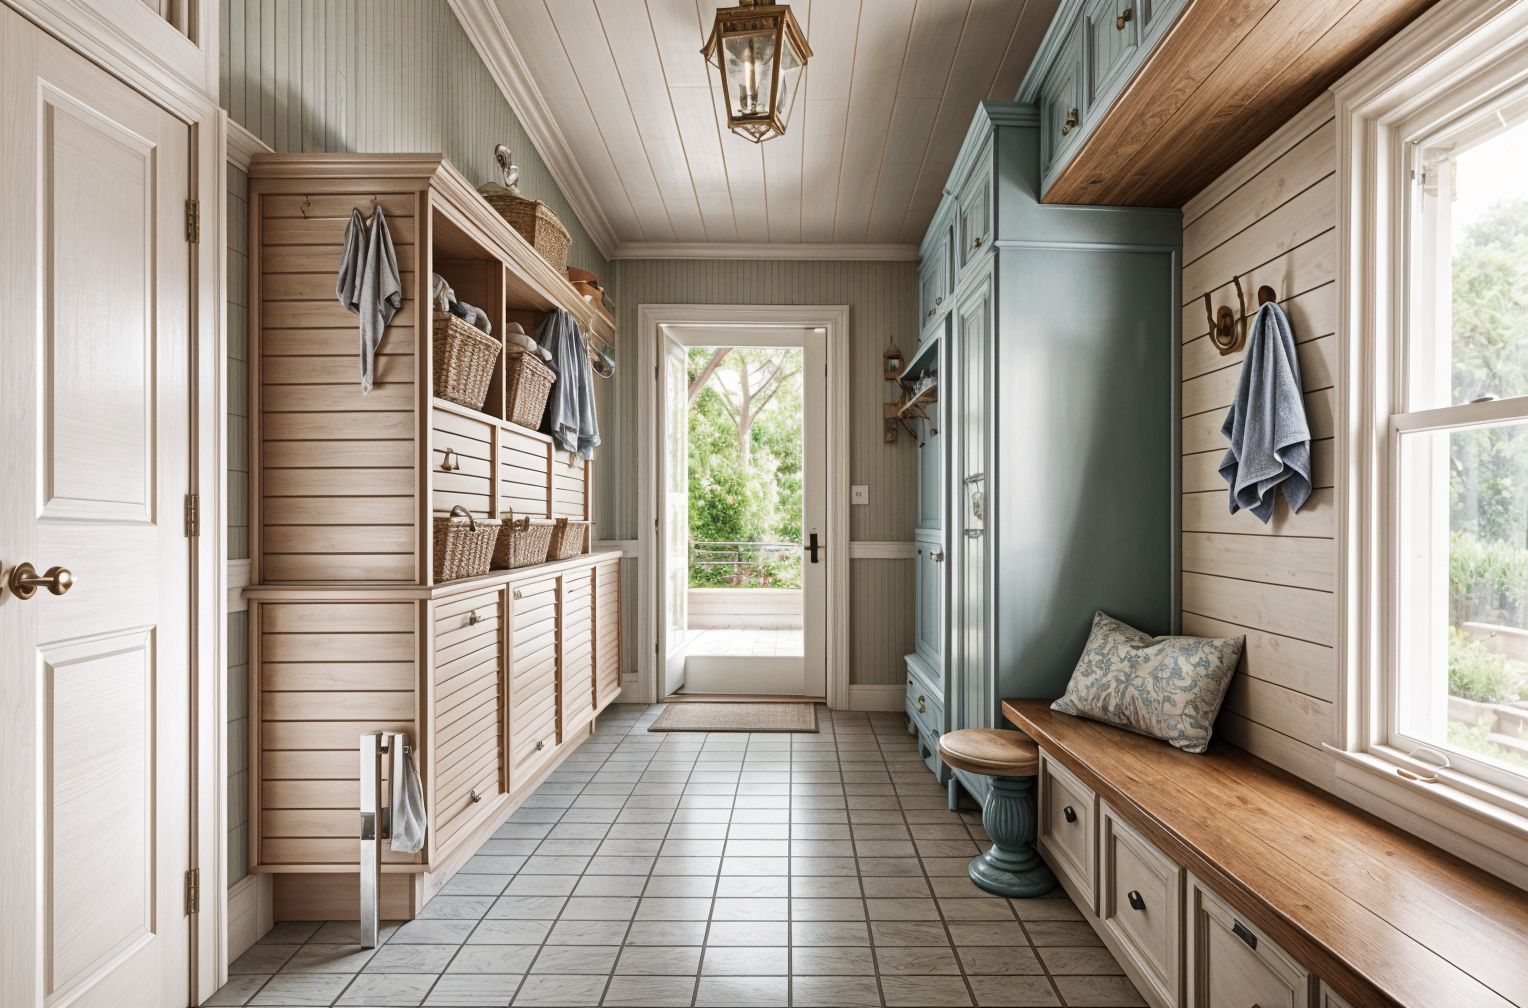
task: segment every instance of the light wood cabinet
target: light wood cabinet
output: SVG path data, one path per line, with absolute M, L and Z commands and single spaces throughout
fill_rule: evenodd
M 1098 801 L 1094 793 L 1065 768 L 1042 754 L 1038 784 L 1037 845 L 1052 866 L 1065 877 L 1090 912 L 1097 911 L 1097 841 Z
M 1100 882 L 1097 913 L 1102 926 L 1112 934 L 1133 969 L 1131 975 L 1151 1003 L 1167 1008 L 1178 1005 L 1181 994 L 1181 965 L 1184 870 L 1123 821 L 1104 802 L 1099 821 Z
M 1242 919 L 1230 906 L 1192 877 L 1189 888 L 1189 939 L 1186 975 L 1189 1008 L 1215 1008 L 1244 1005 L 1260 1008 L 1306 1008 L 1311 1002 L 1311 979 L 1309 973 L 1265 935 Z M 1341 1005 L 1341 1001 L 1327 1001 L 1328 1005 Z
M 430 274 L 440 272 L 463 300 L 485 309 L 497 335 L 512 321 L 532 332 L 549 310 L 563 308 L 613 342 L 607 323 L 441 159 L 422 155 L 273 155 L 257 158 L 250 168 L 252 325 L 252 758 L 252 871 L 275 874 L 278 917 L 330 916 L 356 904 L 360 734 L 379 730 L 405 732 L 413 747 L 429 818 L 425 849 L 414 855 L 384 853 L 384 897 L 394 914 L 411 915 L 563 757 L 587 737 L 598 713 L 620 692 L 620 557 L 608 551 L 450 582 L 433 581 L 432 518 L 460 505 L 479 518 L 590 519 L 591 463 L 557 450 L 547 435 L 508 421 L 502 354 L 481 410 L 433 396 Z M 356 319 L 334 302 L 334 275 L 352 207 L 370 216 L 375 201 L 388 218 L 404 289 L 403 305 L 382 338 L 371 393 L 359 392 Z

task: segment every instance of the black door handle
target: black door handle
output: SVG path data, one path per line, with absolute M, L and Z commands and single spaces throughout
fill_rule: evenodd
M 817 532 L 809 533 L 807 551 L 808 551 L 811 563 L 815 564 L 819 562 L 819 541 Z

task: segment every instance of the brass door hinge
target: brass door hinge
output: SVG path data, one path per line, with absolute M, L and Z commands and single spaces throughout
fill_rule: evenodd
M 199 536 L 199 495 L 192 493 L 185 496 L 184 511 L 185 537 L 192 538 Z
M 186 914 L 190 915 L 199 913 L 199 901 L 200 897 L 199 882 L 199 869 L 194 868 L 188 870 L 185 874 L 186 900 Z
M 200 224 L 199 201 L 192 199 L 187 199 L 185 203 L 185 220 L 186 242 L 194 244 L 199 243 Z

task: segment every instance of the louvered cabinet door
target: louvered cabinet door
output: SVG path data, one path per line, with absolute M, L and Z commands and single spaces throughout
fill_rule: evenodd
M 440 861 L 508 788 L 503 757 L 504 667 L 502 646 L 503 592 L 499 588 L 436 602 L 433 624 L 435 661 L 432 676 L 433 712 L 427 768 L 433 783 L 431 798 L 435 859 Z
M 549 577 L 531 581 L 513 583 L 509 588 L 509 684 L 508 711 L 510 788 L 518 790 L 553 756 L 559 741 L 558 650 L 557 621 L 559 578 Z
M 620 560 L 600 563 L 595 569 L 594 631 L 595 635 L 595 707 L 597 712 L 615 700 L 621 690 L 621 639 Z
M 561 598 L 559 614 L 560 664 L 561 738 L 571 739 L 593 719 L 595 711 L 594 636 L 593 630 L 595 569 L 591 567 L 564 575 L 561 579 Z

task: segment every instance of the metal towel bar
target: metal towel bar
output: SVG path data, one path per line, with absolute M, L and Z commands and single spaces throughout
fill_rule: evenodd
M 393 779 L 390 773 L 384 786 L 382 768 L 383 758 L 394 751 L 393 746 L 403 746 L 407 752 L 407 737 L 403 733 L 379 731 L 361 734 L 359 738 L 360 821 L 359 838 L 359 879 L 360 901 L 358 925 L 358 943 L 363 948 L 376 948 L 379 925 L 379 903 L 383 841 L 390 839 Z

